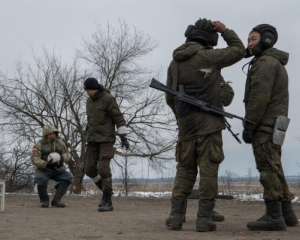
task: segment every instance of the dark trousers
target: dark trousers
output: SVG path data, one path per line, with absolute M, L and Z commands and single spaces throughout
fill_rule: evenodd
M 86 175 L 93 179 L 93 180 L 100 190 L 110 192 L 112 192 L 112 177 L 110 165 L 111 160 L 114 154 L 113 145 L 112 143 L 101 143 L 89 142 L 87 148 L 87 156 L 85 166 L 85 171 Z
M 57 182 L 57 185 L 54 187 L 58 190 L 62 191 L 66 191 L 68 187 L 72 182 L 72 175 L 63 168 L 55 169 L 45 168 L 47 169 L 40 170 L 36 170 L 34 181 L 38 186 L 40 200 L 43 201 L 49 201 L 49 197 L 47 193 L 47 188 L 49 180 L 53 180 Z

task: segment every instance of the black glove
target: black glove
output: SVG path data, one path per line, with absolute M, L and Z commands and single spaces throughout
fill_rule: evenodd
M 126 149 L 127 151 L 129 148 L 129 143 L 127 138 L 126 135 L 120 135 L 121 143 L 121 147 Z
M 253 137 L 253 130 L 246 128 L 243 130 L 243 136 L 242 136 L 245 143 L 249 144 L 252 143 Z

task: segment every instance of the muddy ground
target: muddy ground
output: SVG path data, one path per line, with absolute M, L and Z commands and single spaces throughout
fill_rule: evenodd
M 200 239 L 205 240 L 255 240 L 259 239 L 264 240 L 300 240 L 300 227 L 289 228 L 287 232 L 249 232 L 246 228 L 246 223 L 260 216 L 264 208 L 262 202 L 241 202 L 234 200 L 218 200 L 217 205 L 217 209 L 226 215 L 226 222 L 218 224 L 218 231 L 211 233 L 198 233 L 194 231 L 195 227 L 195 217 L 197 209 L 197 200 L 189 200 L 187 220 L 182 231 L 177 232 L 169 231 L 165 228 L 164 222 L 169 210 L 169 199 L 136 199 L 114 198 L 115 211 L 110 213 L 99 213 L 95 211 L 99 200 L 95 197 L 83 197 L 75 196 L 65 198 L 68 208 L 62 209 L 51 208 L 47 209 L 40 209 L 36 196 L 8 196 L 7 201 L 7 208 L 5 212 L 0 213 L 0 240 L 93 240 L 100 239 L 133 240 L 137 239 L 150 240 L 154 239 L 171 240 L 175 240 L 179 239 L 186 240 Z M 296 205 L 295 210 L 300 217 L 300 205 Z

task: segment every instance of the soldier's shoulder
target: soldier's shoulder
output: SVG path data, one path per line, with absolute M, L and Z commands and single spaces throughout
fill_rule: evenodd
M 110 102 L 115 100 L 115 98 L 111 93 L 109 90 L 104 90 L 103 95 L 103 101 L 108 102 L 106 103 L 110 103 Z
M 256 62 L 258 64 L 262 64 L 260 63 L 267 64 L 276 64 L 278 62 L 277 59 L 274 58 L 274 57 L 266 55 L 264 55 L 259 58 L 258 59 Z
M 60 137 L 56 139 L 57 142 L 62 145 L 65 145 L 65 143 L 62 138 L 61 139 Z

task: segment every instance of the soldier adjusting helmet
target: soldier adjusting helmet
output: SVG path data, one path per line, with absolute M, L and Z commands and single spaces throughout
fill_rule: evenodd
M 211 21 L 204 18 L 203 19 L 199 18 L 194 25 L 189 25 L 186 30 L 185 32 L 185 36 L 187 39 L 187 41 L 193 41 L 198 42 L 206 46 L 216 46 L 218 41 L 218 34 L 214 29 L 213 25 Z

